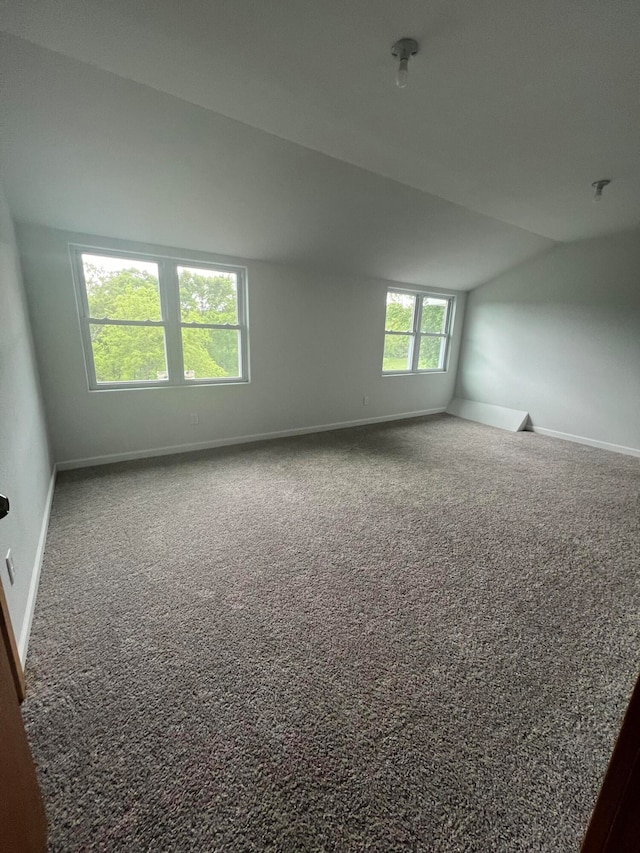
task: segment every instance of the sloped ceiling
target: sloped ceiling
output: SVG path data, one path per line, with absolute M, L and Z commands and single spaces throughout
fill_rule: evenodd
M 114 208 L 120 204 L 117 149 L 145 145 L 148 157 L 131 177 L 139 192 L 156 194 L 156 212 L 169 183 L 186 206 L 185 186 L 223 190 L 228 213 L 219 251 L 305 263 L 326 260 L 358 272 L 449 287 L 470 287 L 560 240 L 577 239 L 640 225 L 640 112 L 638 108 L 640 21 L 636 0 L 581 0 L 446 0 L 349 0 L 233 0 L 51 0 L 47 3 L 6 1 L 0 4 L 2 29 L 21 38 L 6 38 L 2 57 L 5 106 L 9 111 L 2 163 L 12 204 L 22 217 L 66 227 L 75 206 L 91 224 L 90 208 L 54 178 L 43 140 L 25 142 L 25 133 L 51 134 L 86 162 L 91 141 L 93 179 L 83 172 L 82 187 L 102 195 L 110 185 Z M 166 115 L 168 128 L 180 114 L 184 134 L 168 159 L 160 127 L 153 138 L 134 138 L 147 103 Z M 411 62 L 409 88 L 396 90 L 390 43 L 402 34 L 419 38 L 422 52 Z M 110 110 L 128 115 L 127 124 L 102 152 L 96 129 L 109 113 L 100 104 L 106 97 Z M 601 206 L 591 204 L 590 182 L 603 176 L 614 179 Z M 36 165 L 39 189 L 17 187 L 17 174 Z M 197 126 L 225 156 L 206 156 L 191 126 Z M 238 205 L 245 209 L 244 236 L 238 235 Z M 179 155 L 179 144 L 189 149 L 190 168 Z M 84 116 L 73 110 L 72 102 L 83 104 Z M 223 224 L 207 219 L 208 232 Z

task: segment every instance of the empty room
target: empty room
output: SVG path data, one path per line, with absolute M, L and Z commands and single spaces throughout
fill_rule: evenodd
M 0 18 L 0 809 L 0 851 L 356 853 L 360 851 L 621 853 L 640 850 L 640 380 L 640 6 L 630 0 L 458 0 L 207 0 L 6 0 Z

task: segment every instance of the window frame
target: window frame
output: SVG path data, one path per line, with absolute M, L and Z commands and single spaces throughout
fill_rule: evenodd
M 215 385 L 246 384 L 250 382 L 249 369 L 248 280 L 246 267 L 218 261 L 124 249 L 116 249 L 106 246 L 68 243 L 81 332 L 86 375 L 90 391 L 98 391 Z M 161 319 L 157 321 L 121 320 L 91 317 L 82 258 L 83 253 L 125 260 L 151 262 L 157 265 Z M 90 326 L 97 324 L 163 328 L 168 379 L 97 382 Z M 236 274 L 237 324 L 184 323 L 181 316 L 178 271 L 180 266 Z M 184 360 L 182 342 L 182 328 L 195 328 L 237 330 L 239 334 L 239 376 L 187 379 L 184 375 Z
M 383 362 L 382 377 L 400 376 L 423 375 L 448 372 L 449 363 L 450 345 L 456 302 L 456 298 L 453 294 L 417 289 L 391 286 L 386 289 L 385 300 L 385 323 L 383 343 Z M 411 329 L 406 331 L 387 330 L 386 325 L 387 309 L 387 300 L 390 293 L 413 296 L 415 300 Z M 410 338 L 410 345 L 411 367 L 401 370 L 384 370 L 384 345 L 387 335 L 392 335 Z M 423 308 L 423 300 L 430 298 L 444 300 L 447 304 L 442 333 L 425 332 L 421 331 Z M 444 352 L 442 358 L 442 366 L 435 368 L 418 368 L 421 339 L 426 337 L 439 338 L 444 341 Z

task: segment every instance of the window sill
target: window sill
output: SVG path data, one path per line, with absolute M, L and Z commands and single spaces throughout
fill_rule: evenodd
M 442 370 L 412 371 L 384 372 L 381 374 L 382 378 L 399 377 L 423 377 L 438 374 L 445 374 L 449 371 L 443 368 Z
M 164 382 L 160 383 L 156 382 L 143 385 L 121 384 L 111 384 L 100 387 L 88 387 L 89 393 L 98 393 L 118 391 L 145 391 L 163 389 L 176 389 L 194 387 L 220 387 L 244 385 L 250 384 L 250 379 L 230 379 L 225 381 L 210 382 L 206 380 L 197 381 L 197 380 L 186 383 L 172 383 Z

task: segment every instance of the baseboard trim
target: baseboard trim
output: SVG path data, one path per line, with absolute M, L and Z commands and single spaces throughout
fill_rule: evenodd
M 30 586 L 18 646 L 18 651 L 23 668 L 25 666 L 31 629 L 36 602 L 42 566 L 52 504 L 57 471 L 57 467 L 54 463 L 51 475 L 34 563 Z
M 221 447 L 301 435 L 368 425 L 390 421 L 402 420 L 445 412 L 445 406 L 431 409 L 328 424 L 316 425 L 273 432 L 232 437 L 188 444 L 152 448 L 93 457 L 62 461 L 57 463 L 57 471 L 61 471 L 125 461 L 211 449 Z
M 640 457 L 640 448 L 633 448 L 589 438 L 531 425 L 528 430 L 550 437 L 573 442 L 631 456 Z

